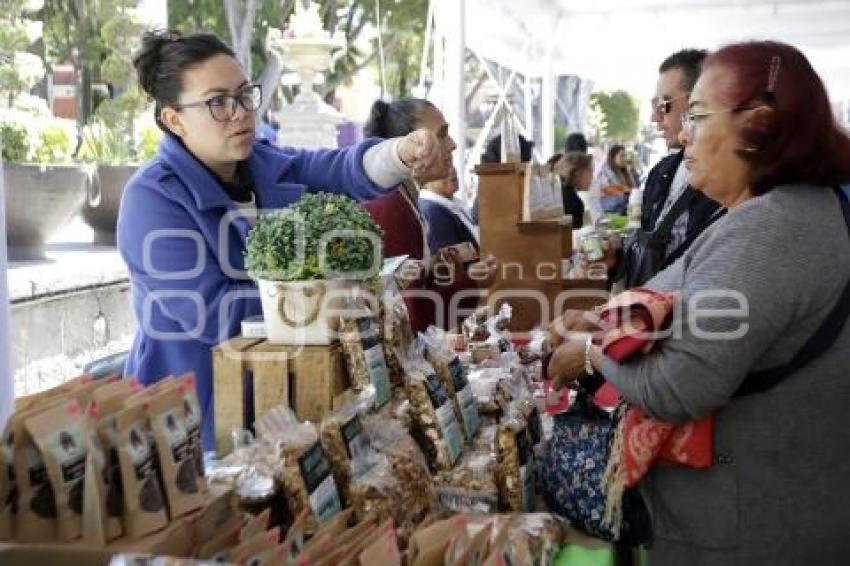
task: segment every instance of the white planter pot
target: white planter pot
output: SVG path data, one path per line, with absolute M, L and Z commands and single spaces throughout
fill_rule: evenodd
M 350 290 L 357 286 L 357 282 L 346 280 L 325 280 L 285 282 L 260 280 L 259 285 L 268 341 L 275 344 L 296 345 L 326 345 L 336 341 L 339 322 L 340 311 L 345 308 L 347 298 Z

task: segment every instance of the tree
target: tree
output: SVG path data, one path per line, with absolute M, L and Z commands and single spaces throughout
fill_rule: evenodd
M 138 46 L 138 35 L 126 36 L 104 32 L 104 28 L 112 19 L 126 20 L 138 6 L 140 0 L 44 0 L 44 34 L 48 60 L 53 64 L 70 62 L 74 65 L 77 76 L 78 123 L 81 127 L 89 121 L 97 105 L 92 90 L 92 85 L 103 78 L 101 68 L 113 53 L 117 51 L 128 54 Z
M 375 32 L 375 4 L 373 0 L 319 0 L 324 29 L 338 32 L 344 40 L 346 47 L 344 53 L 335 60 L 334 67 L 325 77 L 325 82 L 318 90 L 320 96 L 330 101 L 336 88 L 349 82 L 357 72 L 377 63 L 378 55 L 377 37 L 370 38 L 370 49 L 364 49 L 362 45 L 366 35 Z M 382 4 L 383 35 L 387 66 L 388 93 L 395 97 L 409 96 L 416 79 L 427 14 L 427 2 L 420 0 L 397 0 Z M 231 41 L 223 0 L 189 0 L 169 3 L 169 26 L 184 33 L 203 31 L 211 32 Z M 258 77 L 266 64 L 265 40 L 269 27 L 283 28 L 294 9 L 296 0 L 258 0 L 253 39 L 251 43 L 253 78 Z M 282 88 L 284 95 L 289 101 L 295 95 L 291 88 Z
M 623 90 L 617 90 L 613 92 L 596 92 L 591 95 L 591 103 L 597 106 L 603 115 L 605 122 L 605 136 L 608 140 L 622 142 L 633 140 L 638 133 L 639 121 L 639 107 L 633 97 Z
M 38 39 L 28 34 L 28 23 L 33 23 L 27 16 L 32 3 L 25 0 L 0 0 L 0 92 L 5 93 L 8 106 L 12 107 L 17 96 L 21 93 L 28 93 L 44 75 L 45 71 L 42 59 L 37 55 L 27 52 L 28 47 Z

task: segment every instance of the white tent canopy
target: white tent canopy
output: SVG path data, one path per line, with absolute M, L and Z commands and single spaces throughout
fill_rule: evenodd
M 751 39 L 774 39 L 790 43 L 802 49 L 825 80 L 834 100 L 850 99 L 850 1 L 815 0 L 466 0 L 466 45 L 507 67 L 535 76 L 543 76 L 550 70 L 556 74 L 577 74 L 601 85 L 630 90 L 640 96 L 651 96 L 654 87 L 657 67 L 667 54 L 684 47 L 716 48 L 726 43 Z
M 731 42 L 768 38 L 793 44 L 803 51 L 824 80 L 834 103 L 842 102 L 845 114 L 850 104 L 850 0 L 430 0 L 435 14 L 432 100 L 443 108 L 456 140 L 465 138 L 463 63 L 466 49 L 521 75 L 527 83 L 530 76 L 542 78 L 542 155 L 550 155 L 554 149 L 555 76 L 575 74 L 605 89 L 622 88 L 645 100 L 654 94 L 658 66 L 669 54 L 686 47 L 713 49 Z M 461 181 L 477 157 L 456 152 Z

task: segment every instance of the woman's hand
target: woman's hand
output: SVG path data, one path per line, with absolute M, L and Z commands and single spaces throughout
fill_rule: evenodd
M 549 335 L 549 341 L 552 348 L 555 348 L 568 340 L 571 333 L 577 332 L 588 333 L 592 333 L 602 330 L 599 322 L 599 318 L 593 311 L 567 310 L 562 316 L 556 319 L 550 324 L 548 329 Z
M 412 178 L 424 181 L 447 178 L 451 162 L 450 155 L 446 154 L 444 147 L 432 132 L 424 128 L 413 131 L 402 139 L 398 146 L 399 157 L 404 164 L 412 170 Z
M 488 256 L 482 261 L 475 262 L 468 267 L 467 273 L 472 280 L 474 280 L 480 289 L 488 289 L 495 281 L 498 269 L 498 265 L 496 257 L 492 254 L 488 254 Z
M 548 365 L 547 372 L 553 389 L 558 390 L 573 381 L 588 376 L 585 367 L 585 352 L 587 335 L 575 333 L 569 336 L 554 352 Z

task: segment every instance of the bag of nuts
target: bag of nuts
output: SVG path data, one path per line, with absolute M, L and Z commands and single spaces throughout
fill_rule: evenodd
M 346 310 L 340 318 L 340 339 L 354 388 L 359 390 L 371 385 L 375 390 L 375 407 L 382 407 L 391 397 L 391 384 L 378 322 L 375 315 L 368 307 L 362 297 L 357 296 L 349 298 Z
M 462 422 L 467 441 L 471 441 L 475 437 L 480 425 L 478 406 L 467 376 L 467 370 L 455 353 L 445 347 L 445 332 L 435 327 L 429 327 L 425 333 L 420 333 L 420 338 L 425 345 L 427 359 L 432 365 L 446 390 L 453 399 L 456 417 Z
M 351 461 L 357 459 L 361 459 L 366 456 L 371 449 L 369 437 L 363 426 L 362 415 L 371 403 L 372 396 L 367 394 L 344 405 L 326 417 L 320 425 L 320 437 L 338 487 L 345 501 L 350 502 L 349 484 L 351 479 Z
M 315 425 L 308 422 L 299 423 L 292 410 L 285 406 L 277 406 L 256 422 L 256 428 L 260 439 L 273 442 L 277 446 L 280 463 L 277 470 L 291 514 L 297 517 L 304 509 L 311 508 L 315 522 L 324 523 L 341 511 L 342 506 L 337 486 L 332 473 L 330 464 L 320 442 Z
M 385 349 L 386 360 L 393 386 L 403 386 L 405 381 L 403 367 L 396 354 L 397 350 L 405 351 L 416 338 L 410 321 L 409 314 L 396 277 L 396 271 L 392 271 L 392 265 L 386 270 L 382 272 L 382 291 L 379 303 L 380 307 L 379 319 L 382 338 Z M 401 262 L 396 269 L 401 269 Z M 384 261 L 389 264 L 390 259 Z
M 405 524 L 411 524 L 411 530 L 436 506 L 437 501 L 433 483 L 428 467 L 428 462 L 417 444 L 404 426 L 394 419 L 390 419 L 377 415 L 369 415 L 364 418 L 364 424 L 374 450 L 388 460 L 393 475 L 401 486 L 403 497 L 397 504 L 404 509 Z M 404 530 L 398 534 L 405 541 L 410 531 Z
M 507 417 L 499 426 L 496 437 L 496 445 L 498 461 L 498 478 L 501 504 L 505 510 L 516 512 L 532 512 L 535 502 L 533 453 L 525 423 L 516 417 Z
M 419 435 L 430 466 L 435 470 L 446 470 L 451 468 L 457 461 L 462 451 L 463 434 L 455 416 L 454 405 L 433 368 L 422 356 L 419 348 L 412 348 L 406 353 L 399 352 L 399 357 L 407 375 L 407 387 L 414 433 Z
M 440 473 L 436 480 L 437 485 L 436 490 L 439 501 L 446 508 L 456 513 L 487 514 L 498 512 L 499 493 L 497 479 L 497 460 L 495 452 L 488 450 L 465 454 L 458 464 L 453 469 Z

